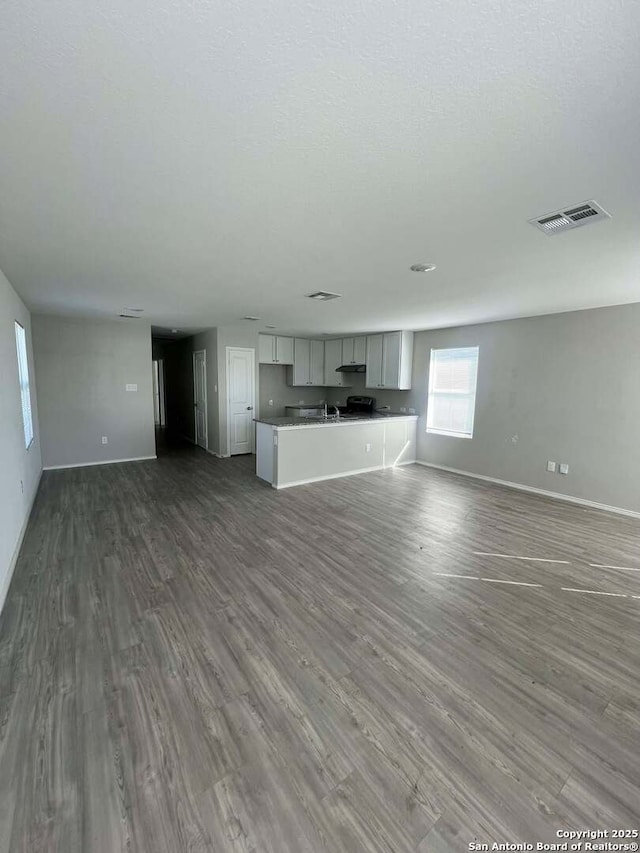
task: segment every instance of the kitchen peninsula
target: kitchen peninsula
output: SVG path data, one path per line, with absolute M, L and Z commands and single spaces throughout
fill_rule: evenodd
M 281 417 L 256 419 L 256 475 L 278 489 L 407 464 L 415 461 L 416 451 L 417 415 L 374 414 L 368 417 L 312 418 Z

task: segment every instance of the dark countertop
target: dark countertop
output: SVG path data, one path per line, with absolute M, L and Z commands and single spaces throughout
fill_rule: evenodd
M 268 418 L 254 418 L 255 422 L 277 427 L 292 427 L 343 426 L 391 419 L 406 418 L 417 419 L 417 415 L 412 414 L 388 412 L 390 413 L 376 413 L 370 416 L 341 416 L 339 419 L 330 417 L 326 419 L 321 417 L 306 418 L 289 416 Z

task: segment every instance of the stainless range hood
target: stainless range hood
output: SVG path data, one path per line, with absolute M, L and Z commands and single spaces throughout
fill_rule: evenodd
M 366 364 L 346 364 L 336 368 L 336 372 L 351 373 L 366 373 Z

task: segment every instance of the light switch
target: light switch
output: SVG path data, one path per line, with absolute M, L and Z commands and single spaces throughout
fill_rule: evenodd
M 554 461 L 550 461 L 550 459 L 547 463 L 546 470 L 549 472 L 555 472 L 556 470 L 556 462 Z
M 138 384 L 126 384 L 126 391 L 129 392 L 137 392 L 138 388 Z
M 560 463 L 559 468 L 559 472 L 564 475 L 568 474 L 569 470 L 569 465 L 566 463 Z

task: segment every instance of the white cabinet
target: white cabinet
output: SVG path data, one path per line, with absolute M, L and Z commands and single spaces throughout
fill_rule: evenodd
M 293 366 L 289 373 L 289 384 L 295 386 L 324 386 L 324 342 L 319 340 L 313 340 L 294 338 Z
M 282 364 L 292 365 L 294 360 L 294 339 L 290 337 L 278 336 L 276 338 L 276 359 L 277 363 Z
M 259 363 L 292 365 L 294 361 L 294 339 L 289 337 L 259 334 Z
M 264 363 L 269 364 L 275 363 L 275 336 L 269 335 L 259 334 L 258 338 L 259 340 L 259 363 L 262 364 Z
M 382 334 L 367 336 L 366 371 L 365 386 L 368 388 L 378 388 L 382 387 L 383 336 Z
M 310 384 L 316 386 L 324 386 L 324 350 L 325 346 L 324 341 L 318 340 L 310 340 Z
M 351 338 L 346 338 L 342 340 L 342 364 L 364 364 L 366 357 L 366 337 L 353 337 Z
M 396 390 L 407 390 L 411 388 L 411 380 L 413 349 L 413 332 L 391 332 L 367 337 L 366 372 L 366 387 Z
M 343 347 L 344 341 L 339 339 L 325 341 L 325 352 L 324 361 L 325 371 L 324 384 L 329 387 L 350 387 L 348 379 L 349 375 L 337 371 L 337 368 L 346 363 L 343 358 Z

